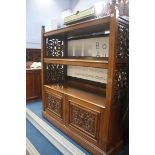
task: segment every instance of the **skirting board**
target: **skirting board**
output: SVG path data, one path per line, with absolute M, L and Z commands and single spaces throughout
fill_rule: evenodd
M 28 155 L 40 155 L 40 154 L 29 140 L 30 139 L 26 138 L 26 151 Z
M 40 132 L 55 146 L 59 151 L 65 155 L 86 155 L 86 154 L 70 142 L 61 135 L 51 127 L 48 125 L 41 119 L 35 114 L 30 110 L 27 107 L 26 112 L 26 117 Z

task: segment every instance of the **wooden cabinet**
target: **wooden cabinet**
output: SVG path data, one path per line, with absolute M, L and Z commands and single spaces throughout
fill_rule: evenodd
M 47 119 L 93 154 L 115 155 L 122 145 L 121 108 L 125 101 L 125 99 L 128 93 L 128 60 L 129 56 L 128 41 L 128 21 L 123 18 L 117 18 L 113 13 L 111 15 L 101 18 L 91 20 L 72 25 L 59 29 L 47 32 L 45 32 L 45 27 L 42 27 L 42 82 L 43 110 L 42 108 L 43 116 L 47 118 Z M 70 53 L 68 46 L 70 40 L 77 40 L 90 38 L 105 37 L 105 32 L 107 31 L 111 32 L 108 34 L 109 40 L 108 57 L 104 57 L 92 56 L 85 56 L 83 48 L 79 48 L 82 56 L 76 56 L 74 48 L 73 49 L 73 55 L 69 57 L 68 53 Z M 68 66 L 79 66 L 84 68 L 79 68 L 74 77 L 70 69 L 77 69 Z M 106 75 L 104 80 L 102 80 L 103 70 L 104 69 Z M 101 75 L 95 72 L 96 71 L 102 72 Z M 79 76 L 80 70 L 84 71 Z M 95 45 L 98 51 L 98 43 Z M 86 54 L 90 54 L 88 50 Z M 103 49 L 106 46 L 102 46 Z
M 27 69 L 26 72 L 26 99 L 27 101 L 30 100 L 41 98 L 41 69 Z

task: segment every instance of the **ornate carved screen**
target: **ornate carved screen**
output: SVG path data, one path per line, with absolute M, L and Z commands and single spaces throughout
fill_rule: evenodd
M 120 17 L 118 21 L 118 37 L 117 44 L 116 57 L 116 61 L 119 63 L 124 62 L 128 62 L 129 58 L 129 24 L 127 20 L 123 18 Z
M 66 69 L 65 65 L 57 64 L 46 64 L 46 82 L 49 83 L 59 83 L 64 82 L 65 76 L 65 67 Z M 46 39 L 46 57 L 51 58 L 65 57 L 64 56 L 64 41 L 59 39 L 54 39 L 49 37 L 47 38 Z
M 46 82 L 49 83 L 59 83 L 64 82 L 65 78 L 65 66 L 60 64 L 47 64 L 46 67 Z
M 55 39 L 48 37 L 50 38 L 46 38 L 46 57 L 63 57 L 64 55 L 64 49 L 63 46 L 64 48 L 63 44 L 64 46 L 64 41 L 59 39 Z
M 114 102 L 117 103 L 124 103 L 124 99 L 128 98 L 127 95 L 128 95 L 129 83 L 129 68 L 128 64 L 129 60 L 129 24 L 128 20 L 125 19 L 120 17 L 118 20 L 118 36 L 117 41 L 116 58 L 116 65 L 114 75 Z

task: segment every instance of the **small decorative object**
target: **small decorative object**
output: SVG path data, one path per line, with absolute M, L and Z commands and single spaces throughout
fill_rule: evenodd
M 73 45 L 73 56 L 75 56 L 75 47 Z
M 82 11 L 77 11 L 77 12 L 71 15 L 64 17 L 64 24 L 67 25 L 75 23 L 89 19 L 91 19 L 95 17 L 96 17 L 95 12 L 95 8 L 93 7 L 90 8 Z
M 82 44 L 82 51 L 81 56 L 84 56 L 84 44 Z

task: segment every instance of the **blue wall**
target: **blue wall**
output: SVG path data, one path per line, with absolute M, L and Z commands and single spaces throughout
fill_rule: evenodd
M 26 0 L 26 48 L 41 48 L 41 26 L 44 25 L 45 25 L 46 28 L 45 29 L 46 31 L 51 30 L 51 24 L 52 19 L 57 19 L 60 23 L 62 22 L 61 13 L 63 11 L 71 8 L 71 5 L 70 0 Z

